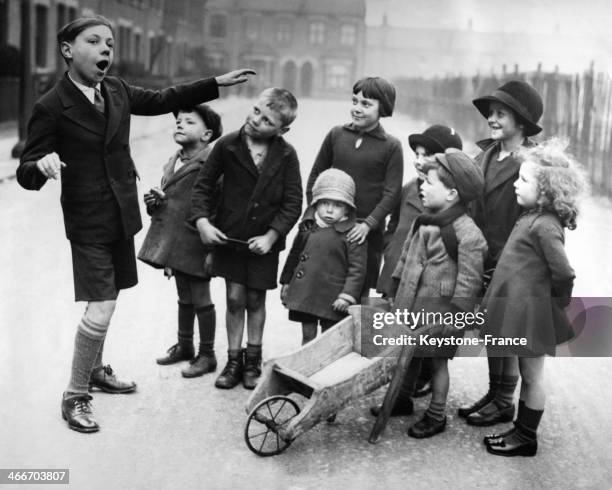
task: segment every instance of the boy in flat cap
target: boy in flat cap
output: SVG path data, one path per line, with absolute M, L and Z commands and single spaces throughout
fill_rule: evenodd
M 441 315 L 472 311 L 482 287 L 483 264 L 487 253 L 487 245 L 482 233 L 466 212 L 468 203 L 481 195 L 484 185 L 483 173 L 466 154 L 454 148 L 449 148 L 443 153 L 436 154 L 435 159 L 423 165 L 424 180 L 421 186 L 422 201 L 426 211 L 417 218 L 407 238 L 397 266 L 392 276 L 396 280 L 391 292 L 394 299 L 394 308 L 402 310 L 435 312 Z M 446 421 L 445 409 L 449 385 L 448 359 L 453 357 L 457 346 L 447 345 L 431 351 L 418 346 L 417 355 L 422 357 L 431 356 L 433 367 L 431 402 L 422 419 L 409 428 L 408 433 L 411 437 L 420 438 L 430 437 L 445 430 Z M 431 337 L 461 337 L 464 331 L 452 325 L 438 325 L 431 333 Z

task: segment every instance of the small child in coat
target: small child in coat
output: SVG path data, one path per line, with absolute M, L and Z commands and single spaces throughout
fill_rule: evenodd
M 355 224 L 355 183 L 349 175 L 339 169 L 328 169 L 319 175 L 312 188 L 312 203 L 305 214 L 281 275 L 281 299 L 289 309 L 289 319 L 302 323 L 302 345 L 316 338 L 319 322 L 323 332 L 346 316 L 348 306 L 357 303 L 365 279 L 367 254 L 367 243 L 349 242 L 347 235 Z
M 476 164 L 462 151 L 451 148 L 435 156 L 435 161 L 426 162 L 423 167 L 424 181 L 421 187 L 423 206 L 427 210 L 416 219 L 412 230 L 408 237 L 393 276 L 397 290 L 394 294 L 394 308 L 398 310 L 417 311 L 423 310 L 444 314 L 449 312 L 454 315 L 472 312 L 482 287 L 483 264 L 487 251 L 487 244 L 480 230 L 467 214 L 467 204 L 482 193 L 484 182 L 482 173 Z M 436 350 L 433 354 L 432 394 L 430 404 L 422 419 L 409 428 L 408 433 L 411 437 L 420 438 L 430 437 L 443 431 L 446 425 L 446 402 L 449 386 L 448 359 L 454 356 L 457 347 L 450 345 Z M 452 325 L 434 326 L 431 336 L 461 337 L 464 331 Z
M 145 196 L 146 211 L 152 216 L 152 222 L 138 256 L 140 260 L 156 268 L 164 268 L 167 274 L 174 275 L 178 296 L 178 343 L 169 348 L 166 356 L 157 359 L 158 364 L 167 365 L 190 359 L 190 365 L 181 371 L 183 376 L 189 378 L 196 377 L 215 370 L 217 362 L 214 352 L 215 324 L 216 316 L 210 293 L 210 275 L 205 266 L 209 251 L 201 242 L 196 229 L 186 221 L 190 210 L 192 188 L 199 171 L 204 166 L 211 149 L 209 145 L 222 134 L 221 117 L 205 103 L 177 112 L 174 139 L 181 147 L 170 159 L 164 167 L 161 188 L 152 188 Z M 195 316 L 198 321 L 200 339 L 198 356 L 194 356 L 193 335 Z
M 384 262 L 376 287 L 377 291 L 386 297 L 392 285 L 391 275 L 396 267 L 403 245 L 415 219 L 424 211 L 420 196 L 420 187 L 423 181 L 422 167 L 427 160 L 432 160 L 434 153 L 442 153 L 448 148 L 462 149 L 462 141 L 458 133 L 452 128 L 442 125 L 433 125 L 421 133 L 410 134 L 408 138 L 409 144 L 415 155 L 414 165 L 417 176 L 408 182 L 402 189 L 400 202 L 393 211 L 388 222 L 384 235 Z M 409 415 L 413 412 L 411 400 L 411 394 L 407 390 L 414 391 L 414 397 L 422 397 L 428 395 L 431 391 L 431 379 L 432 367 L 430 358 L 413 358 L 408 369 L 411 377 L 418 373 L 418 378 L 415 385 L 408 375 L 405 379 L 407 384 L 398 397 L 398 402 L 392 412 L 392 416 L 399 415 Z M 377 407 L 373 407 L 371 411 L 376 417 L 379 411 Z
M 324 140 L 315 161 L 308 179 L 306 195 L 309 205 L 312 201 L 312 188 L 319 174 L 330 167 L 337 168 L 349 174 L 355 182 L 356 188 L 355 202 L 357 222 L 348 235 L 349 241 L 363 242 L 367 240 L 368 252 L 366 279 L 360 296 L 368 296 L 370 288 L 376 287 L 383 252 L 383 232 L 386 217 L 393 211 L 399 202 L 403 177 L 403 156 L 401 144 L 397 138 L 385 132 L 380 122 L 380 118 L 392 116 L 396 95 L 394 86 L 384 78 L 376 77 L 367 77 L 357 81 L 353 86 L 351 102 L 351 122 L 331 129 Z
M 193 190 L 190 222 L 196 225 L 203 243 L 215 246 L 212 274 L 225 278 L 227 304 L 226 321 L 228 340 L 228 362 L 215 383 L 216 388 L 231 389 L 241 382 L 246 389 L 254 389 L 261 372 L 263 334 L 266 312 L 265 303 L 266 291 L 277 286 L 279 252 L 285 247 L 285 237 L 300 217 L 302 201 L 302 189 L 299 162 L 294 148 L 282 138 L 297 115 L 297 100 L 288 90 L 270 87 L 262 92 L 250 111 L 242 128 L 222 137 L 214 147 L 205 166 L 200 171 Z M 223 180 L 220 198 L 215 202 L 213 192 L 221 175 Z M 246 317 L 248 336 L 246 350 L 241 349 Z M 216 209 L 215 225 L 211 223 L 210 218 Z
M 537 429 L 543 413 L 545 400 L 543 376 L 545 354 L 555 355 L 555 346 L 574 338 L 574 333 L 564 309 L 570 302 L 575 275 L 564 251 L 564 228 L 576 229 L 577 200 L 584 189 L 584 179 L 575 162 L 565 151 L 565 144 L 553 138 L 533 148 L 522 150 L 519 156 L 523 159 L 518 178 L 514 183 L 518 203 L 527 210 L 517 222 L 504 248 L 483 301 L 487 320 L 480 334 L 514 339 L 525 338 L 528 345 L 501 347 L 491 353 L 501 356 L 517 355 L 521 384 L 517 416 L 511 429 L 500 434 L 485 437 L 484 441 L 489 453 L 505 456 L 534 456 L 537 451 Z

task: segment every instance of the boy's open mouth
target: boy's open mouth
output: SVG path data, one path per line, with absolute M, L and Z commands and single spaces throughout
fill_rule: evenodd
M 109 61 L 107 60 L 102 60 L 98 62 L 97 61 L 96 66 L 101 70 L 105 70 L 109 65 Z

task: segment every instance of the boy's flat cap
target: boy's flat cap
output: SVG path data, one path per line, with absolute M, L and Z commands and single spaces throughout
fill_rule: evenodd
M 482 195 L 484 188 L 484 176 L 482 171 L 474 161 L 470 157 L 460 150 L 453 148 L 449 148 L 443 153 L 439 153 L 435 155 L 435 160 L 451 174 L 455 182 L 455 187 L 462 201 L 466 204 Z

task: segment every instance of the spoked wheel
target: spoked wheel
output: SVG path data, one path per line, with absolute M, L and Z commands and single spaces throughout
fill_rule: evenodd
M 291 444 L 292 440 L 286 440 L 281 438 L 278 431 L 286 426 L 290 420 L 300 413 L 300 409 L 297 403 L 293 400 L 285 396 L 273 396 L 263 400 L 255 406 L 249 415 L 246 424 L 244 433 L 245 441 L 249 449 L 256 454 L 263 457 L 276 455 L 281 453 Z

